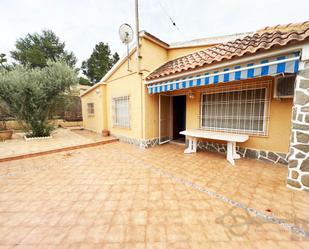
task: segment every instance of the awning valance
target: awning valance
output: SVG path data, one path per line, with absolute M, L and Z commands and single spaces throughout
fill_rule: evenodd
M 210 84 L 225 83 L 237 80 L 242 80 L 259 77 L 266 76 L 270 76 L 279 74 L 284 73 L 297 73 L 298 69 L 299 59 L 299 53 L 295 53 L 286 55 L 273 58 L 265 59 L 244 64 L 239 65 L 235 65 L 231 67 L 222 68 L 214 71 L 206 71 L 205 73 L 184 78 L 178 78 L 167 82 L 163 82 L 151 84 L 147 85 L 149 94 L 153 94 L 158 93 L 178 90 L 183 89 L 208 85 Z

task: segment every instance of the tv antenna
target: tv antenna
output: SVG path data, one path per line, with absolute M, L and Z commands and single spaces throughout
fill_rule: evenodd
M 130 67 L 129 60 L 130 62 L 129 53 L 129 44 L 133 39 L 133 30 L 129 24 L 125 23 L 119 27 L 119 35 L 122 42 L 123 43 L 127 46 L 127 55 L 128 67 L 128 71 L 130 71 Z

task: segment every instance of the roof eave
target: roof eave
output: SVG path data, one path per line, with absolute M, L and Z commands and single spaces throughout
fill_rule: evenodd
M 170 80 L 177 78 L 180 78 L 189 76 L 193 74 L 196 74 L 210 70 L 214 70 L 218 68 L 224 67 L 235 64 L 240 64 L 248 62 L 254 60 L 262 59 L 266 57 L 281 55 L 281 54 L 299 51 L 303 48 L 303 44 L 294 44 L 289 46 L 282 48 L 284 47 L 275 48 L 273 49 L 260 51 L 252 54 L 247 54 L 243 56 L 226 60 L 205 65 L 196 69 L 187 70 L 179 73 L 171 74 L 164 76 L 152 79 L 147 79 L 146 77 L 145 84 L 152 84 Z

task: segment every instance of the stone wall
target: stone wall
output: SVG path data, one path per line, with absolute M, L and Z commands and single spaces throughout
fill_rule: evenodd
M 236 146 L 237 153 L 243 157 L 260 160 L 266 162 L 275 164 L 280 163 L 278 164 L 288 165 L 288 154 L 277 152 L 267 151 L 248 148 L 244 148 Z M 133 138 L 111 134 L 112 136 L 117 137 L 119 141 L 134 145 L 143 148 L 149 148 L 159 144 L 159 138 L 156 138 L 145 140 Z M 226 155 L 227 148 L 226 144 L 222 144 L 205 141 L 197 141 L 197 150 L 204 150 L 214 152 L 225 153 Z M 186 148 L 188 144 L 188 140 L 186 140 Z
M 277 164 L 277 163 L 285 165 L 289 164 L 288 163 L 288 155 L 284 153 L 274 152 L 270 151 L 260 150 L 248 148 L 244 148 L 237 146 L 236 145 L 236 150 L 238 154 L 242 157 L 246 157 L 248 158 L 260 160 L 271 163 Z M 213 152 L 226 153 L 227 149 L 227 148 L 226 144 L 221 144 L 212 142 L 204 141 L 198 141 L 197 146 L 198 150 L 205 150 Z
M 307 62 L 306 69 L 300 71 L 296 79 L 294 100 L 292 122 L 292 127 L 291 140 L 289 162 L 288 171 L 287 186 L 294 189 L 309 191 L 309 66 Z
M 113 136 L 119 139 L 119 141 L 134 145 L 143 148 L 149 148 L 151 147 L 159 144 L 159 138 L 155 138 L 146 140 L 133 138 L 128 137 L 124 136 L 119 136 L 115 134 L 110 134 Z

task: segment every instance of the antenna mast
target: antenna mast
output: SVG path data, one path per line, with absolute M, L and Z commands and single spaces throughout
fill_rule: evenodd
M 139 15 L 138 4 L 138 0 L 135 0 L 135 21 L 136 27 L 135 25 L 136 33 L 135 31 L 136 35 L 136 39 L 137 51 L 137 72 L 139 75 L 140 71 L 140 49 L 139 32 Z

